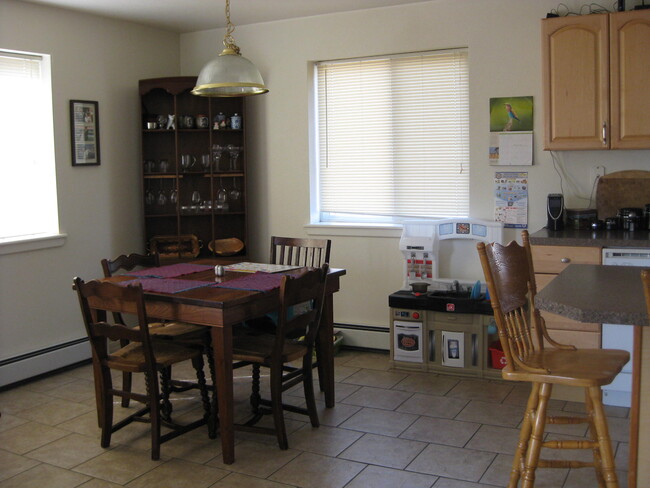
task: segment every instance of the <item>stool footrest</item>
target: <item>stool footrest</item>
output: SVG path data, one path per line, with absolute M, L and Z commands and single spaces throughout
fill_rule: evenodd
M 540 459 L 537 466 L 539 468 L 587 468 L 591 467 L 592 468 L 595 466 L 593 462 L 587 462 L 572 460 L 550 460 Z
M 586 440 L 560 440 L 556 441 L 546 441 L 542 443 L 542 447 L 554 449 L 591 449 L 598 448 L 599 445 L 598 442 Z
M 548 416 L 546 420 L 546 424 L 556 424 L 571 425 L 585 423 L 589 423 L 590 421 L 589 417 L 579 416 Z

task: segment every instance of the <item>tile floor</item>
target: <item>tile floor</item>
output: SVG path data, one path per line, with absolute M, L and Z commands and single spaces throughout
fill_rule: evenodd
M 316 488 L 397 488 L 477 488 L 505 486 L 529 387 L 496 380 L 480 380 L 433 374 L 414 373 L 390 369 L 387 354 L 343 350 L 336 358 L 337 402 L 335 409 L 320 408 L 321 427 L 313 430 L 305 417 L 287 413 L 290 450 L 280 451 L 273 437 L 236 432 L 236 462 L 228 466 L 221 462 L 220 443 L 209 439 L 203 427 L 162 445 L 160 462 L 150 460 L 148 424 L 132 424 L 114 435 L 109 449 L 99 447 L 91 367 L 86 365 L 0 392 L 0 488 L 56 488 L 79 487 L 87 488 L 144 487 L 168 488 L 272 488 L 293 487 Z M 596 486 L 592 469 L 538 470 L 536 487 L 582 488 Z M 621 486 L 626 486 L 628 409 L 607 407 Z M 236 411 L 246 414 L 249 385 L 248 370 L 239 369 L 235 383 Z M 174 403 L 176 414 L 189 419 L 201 413 L 196 397 L 186 394 Z M 549 438 L 564 430 L 577 439 L 586 435 L 585 425 L 550 426 Z M 579 411 L 582 404 L 553 400 L 552 407 L 557 414 Z M 302 403 L 300 387 L 292 389 L 286 398 L 297 404 Z M 190 368 L 180 368 L 173 376 L 190 375 Z M 116 405 L 116 415 L 124 415 L 125 410 Z M 573 452 L 547 453 L 565 457 Z M 589 459 L 589 451 L 577 455 Z

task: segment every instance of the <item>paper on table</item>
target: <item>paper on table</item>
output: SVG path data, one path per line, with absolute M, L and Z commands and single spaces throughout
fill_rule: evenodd
M 228 271 L 254 273 L 259 271 L 267 273 L 276 273 L 300 268 L 300 266 L 271 264 L 247 262 L 237 263 L 238 264 L 229 265 L 224 268 Z

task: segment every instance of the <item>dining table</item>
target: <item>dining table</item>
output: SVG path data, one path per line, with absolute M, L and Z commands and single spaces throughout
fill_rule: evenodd
M 570 264 L 542 289 L 535 296 L 535 305 L 538 309 L 557 314 L 582 322 L 597 323 L 624 324 L 634 327 L 634 339 L 632 355 L 632 386 L 630 416 L 630 436 L 628 470 L 628 488 L 645 487 L 650 486 L 650 465 L 647 461 L 650 457 L 650 331 L 646 328 L 650 326 L 641 278 L 641 268 L 629 266 L 612 266 L 577 264 Z
M 226 264 L 218 258 L 205 258 L 183 263 L 175 263 L 114 276 L 102 280 L 121 284 L 142 283 L 147 315 L 152 318 L 210 326 L 211 333 L 218 404 L 218 423 L 224 464 L 231 464 L 235 461 L 233 395 L 233 365 L 232 350 L 233 328 L 246 321 L 279 310 L 279 281 L 282 274 L 298 274 L 302 268 L 284 269 L 278 266 L 251 263 L 250 268 L 239 266 L 230 259 Z M 328 273 L 321 322 L 315 346 L 317 359 L 320 389 L 324 392 L 326 408 L 335 407 L 333 323 L 333 294 L 340 290 L 340 277 L 346 274 L 346 269 L 330 268 Z M 95 300 L 90 304 L 93 308 L 113 312 L 134 313 L 127 304 L 108 301 Z M 217 265 L 226 267 L 223 276 L 217 276 Z M 274 271 L 280 268 L 281 272 L 272 273 L 261 271 L 265 269 Z

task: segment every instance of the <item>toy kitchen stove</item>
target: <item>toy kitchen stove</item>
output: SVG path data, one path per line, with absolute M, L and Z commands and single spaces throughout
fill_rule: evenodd
M 399 246 L 404 258 L 404 288 L 389 295 L 391 338 L 391 363 L 392 367 L 478 376 L 484 376 L 486 372 L 494 371 L 488 358 L 488 346 L 497 340 L 491 306 L 485 295 L 485 285 L 481 285 L 479 279 L 482 275 L 478 254 L 472 245 L 470 251 L 471 257 L 464 256 L 463 267 L 470 267 L 474 261 L 477 267 L 475 280 L 465 280 L 439 277 L 441 265 L 441 242 L 447 240 L 495 242 L 503 242 L 503 227 L 501 223 L 471 219 L 446 219 L 442 220 L 405 221 Z

